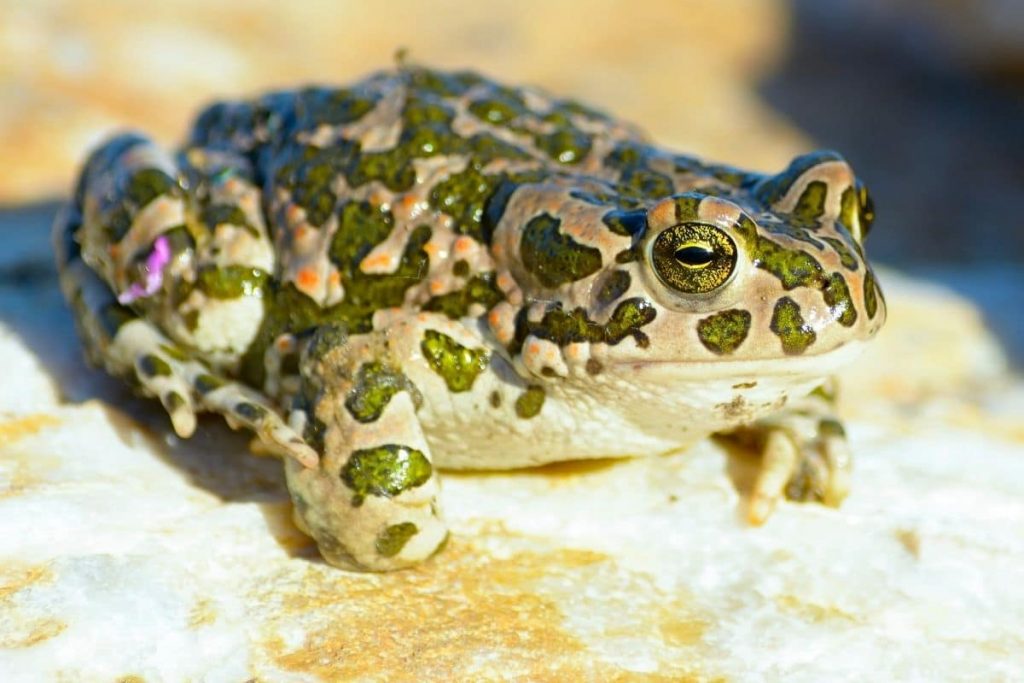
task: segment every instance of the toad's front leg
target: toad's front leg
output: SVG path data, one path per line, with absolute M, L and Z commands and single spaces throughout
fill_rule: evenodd
M 790 404 L 786 409 L 735 432 L 731 436 L 758 449 L 762 454 L 762 464 L 750 498 L 748 517 L 753 524 L 760 524 L 768 519 L 781 497 L 800 502 L 819 502 L 836 508 L 848 494 L 852 460 L 844 429 L 835 416 L 835 382 L 830 380 L 809 395 Z
M 337 566 L 384 571 L 410 566 L 430 556 L 448 535 L 437 504 L 439 481 L 416 412 L 421 399 L 418 391 L 402 370 L 401 362 L 390 349 L 386 333 L 380 332 L 347 337 L 341 329 L 326 327 L 318 331 L 302 359 L 302 402 L 306 437 L 322 454 L 319 467 L 312 469 L 286 464 L 288 485 L 294 505 L 296 526 L 315 539 L 325 560 Z

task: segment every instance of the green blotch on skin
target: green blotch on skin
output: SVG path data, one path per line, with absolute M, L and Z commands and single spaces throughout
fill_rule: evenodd
M 577 243 L 571 236 L 561 233 L 559 229 L 561 221 L 548 214 L 543 214 L 530 220 L 523 231 L 520 244 L 520 252 L 523 263 L 528 272 L 534 275 L 543 286 L 553 288 L 569 282 L 577 281 L 598 271 L 602 264 L 601 253 L 598 249 Z
M 627 194 L 644 197 L 663 197 L 671 195 L 675 188 L 670 178 L 663 174 L 643 168 L 630 168 L 623 172 L 618 184 L 619 188 L 625 189 Z
M 822 181 L 815 180 L 808 183 L 798 200 L 792 212 L 793 215 L 806 221 L 815 221 L 823 215 L 825 210 L 825 203 L 828 191 L 827 185 Z
M 816 341 L 816 333 L 804 321 L 801 314 L 799 305 L 792 299 L 788 297 L 781 297 L 776 304 L 770 325 L 770 329 L 781 339 L 783 351 L 788 355 L 800 355 L 812 344 Z
M 735 231 L 745 243 L 746 249 L 753 259 L 755 266 L 770 273 L 779 279 L 784 289 L 789 290 L 802 286 L 820 289 L 827 283 L 824 272 L 819 262 L 812 256 L 803 250 L 789 249 L 777 243 L 759 236 L 756 227 L 750 219 L 743 215 L 735 225 Z
M 652 169 L 649 162 L 653 155 L 653 150 L 647 146 L 637 142 L 623 142 L 618 144 L 605 159 L 605 165 L 620 171 L 620 177 L 616 187 L 620 194 L 629 196 L 649 198 L 670 196 L 674 191 L 674 185 L 669 177 Z
M 191 332 L 195 332 L 198 327 L 200 311 L 198 310 L 192 310 L 182 315 L 182 317 L 187 329 Z
M 605 165 L 614 169 L 623 170 L 635 166 L 643 164 L 648 153 L 644 145 L 640 143 L 627 141 L 618 143 L 605 159 Z
M 699 217 L 699 207 L 704 198 L 704 194 L 694 193 L 687 193 L 673 198 L 676 219 L 680 222 L 698 221 Z
M 868 315 L 869 319 L 873 319 L 877 313 L 879 293 L 877 284 L 872 271 L 868 270 L 865 276 L 863 285 L 864 291 L 864 295 L 865 309 Z
M 354 419 L 362 423 L 374 422 L 379 418 L 394 395 L 401 391 L 409 389 L 411 384 L 407 377 L 397 369 L 386 366 L 378 361 L 362 364 L 357 372 L 354 385 L 346 397 L 345 406 Z
M 622 302 L 616 308 L 604 329 L 604 336 L 607 343 L 614 345 L 629 336 L 633 337 L 639 347 L 646 348 L 649 344 L 649 338 L 643 333 L 639 331 L 641 327 L 653 321 L 656 316 L 656 310 L 650 302 L 641 298 L 632 298 Z
M 267 417 L 268 412 L 265 408 L 249 402 L 240 402 L 234 406 L 233 412 L 239 417 L 253 424 L 259 423 Z
M 842 325 L 848 327 L 852 326 L 857 321 L 857 313 L 846 281 L 841 273 L 836 272 L 831 275 L 823 292 L 823 297 L 831 312 Z
M 347 487 L 353 491 L 352 506 L 359 507 L 368 495 L 390 498 L 412 488 L 420 486 L 427 482 L 432 474 L 432 467 L 429 461 L 421 451 L 405 446 L 393 444 L 387 444 L 373 448 L 357 450 L 352 453 L 340 472 L 340 478 Z
M 614 270 L 608 275 L 597 294 L 596 299 L 597 303 L 603 306 L 607 305 L 621 297 L 629 288 L 631 284 L 631 277 L 628 272 L 621 270 Z
M 351 323 L 355 319 L 368 319 L 376 309 L 399 306 L 403 303 L 406 290 L 424 278 L 429 266 L 429 257 L 423 249 L 432 234 L 428 226 L 418 226 L 410 234 L 398 266 L 393 273 L 367 274 L 360 269 L 361 262 L 372 250 L 389 236 L 393 228 L 393 218 L 391 213 L 367 202 L 347 202 L 339 212 L 339 229 L 332 242 L 328 253 L 331 260 L 338 268 L 342 286 L 345 293 L 343 301 L 326 312 L 328 319 L 340 319 Z
M 617 344 L 627 337 L 632 336 L 641 348 L 649 346 L 649 338 L 639 329 L 654 320 L 656 313 L 654 306 L 645 299 L 637 297 L 622 301 L 615 309 L 606 324 L 601 324 L 591 319 L 585 308 L 579 307 L 567 312 L 558 303 L 546 311 L 539 322 L 529 321 L 524 308 L 517 317 L 515 337 L 509 346 L 510 353 L 519 353 L 523 342 L 528 335 L 551 341 L 561 346 L 581 342 Z
M 194 388 L 201 394 L 207 394 L 225 385 L 225 381 L 215 376 L 203 373 L 197 376 L 194 381 Z
M 839 421 L 833 418 L 824 418 L 819 421 L 818 430 L 818 435 L 822 437 L 846 438 L 846 434 L 845 429 Z
M 697 326 L 698 335 L 704 346 L 717 355 L 725 355 L 733 353 L 742 343 L 746 338 L 749 332 L 752 316 L 748 311 L 737 309 L 730 309 L 702 319 Z
M 155 168 L 144 168 L 134 173 L 129 180 L 125 188 L 125 197 L 139 209 L 144 207 L 153 200 L 162 195 L 168 194 L 174 196 L 180 196 L 180 188 L 176 180 L 165 172 Z
M 534 136 L 534 140 L 537 147 L 551 158 L 562 164 L 572 164 L 579 163 L 589 153 L 591 146 L 591 138 L 580 131 L 573 128 L 561 128 L 550 134 L 539 134 Z
M 344 270 L 344 275 L 351 279 L 357 271 L 359 265 L 372 249 L 387 238 L 393 228 L 393 218 L 391 213 L 364 201 L 351 201 L 343 205 L 338 213 L 339 221 L 339 229 L 330 246 L 329 255 L 332 261 Z
M 309 88 L 298 93 L 296 108 L 303 128 L 314 128 L 322 124 L 331 125 L 341 125 L 357 121 L 371 111 L 376 103 L 374 99 L 356 93 L 351 90 L 342 88 Z
M 271 281 L 265 293 L 265 314 L 261 327 L 242 359 L 240 375 L 250 386 L 262 386 L 265 379 L 264 354 L 281 333 L 301 334 L 325 325 L 339 325 L 348 335 L 371 331 L 373 313 L 379 309 L 401 306 L 407 290 L 425 277 L 429 269 L 429 257 L 424 249 L 431 236 L 431 229 L 424 225 L 416 227 L 410 234 L 398 266 L 393 273 L 367 274 L 358 267 L 364 257 L 390 234 L 393 224 L 391 213 L 366 202 L 353 202 L 344 204 L 339 211 L 339 228 L 327 254 L 338 269 L 344 293 L 343 300 L 332 306 L 325 308 L 295 288 L 294 284 Z
M 843 240 L 832 237 L 824 236 L 820 238 L 832 247 L 839 257 L 842 266 L 851 271 L 855 271 L 859 269 L 859 261 L 851 249 L 846 244 Z
M 405 522 L 389 526 L 382 532 L 378 536 L 375 542 L 375 547 L 379 555 L 390 558 L 398 554 L 404 547 L 410 538 L 419 532 L 417 526 L 411 522 Z
M 172 373 L 170 367 L 164 360 L 153 354 L 148 354 L 139 359 L 138 367 L 141 374 L 150 378 L 158 376 L 168 376 Z
M 218 225 L 229 224 L 241 227 L 254 236 L 258 236 L 258 231 L 250 224 L 241 208 L 230 204 L 210 204 L 203 208 L 200 219 L 212 232 Z
M 828 403 L 833 404 L 836 402 L 836 397 L 835 384 L 830 382 L 825 384 L 820 385 L 811 391 L 809 395 L 820 398 Z
M 470 268 L 468 262 L 463 259 L 459 259 L 454 263 L 452 271 L 454 276 L 464 278 L 468 276 L 470 272 Z
M 468 89 L 484 80 L 479 75 L 467 71 L 450 73 L 437 71 L 421 67 L 408 67 L 402 66 L 401 73 L 410 89 L 443 97 L 457 97 L 463 95 Z
M 506 125 L 526 112 L 526 108 L 520 96 L 512 91 L 507 90 L 495 97 L 474 100 L 468 107 L 469 112 L 481 120 L 494 125 Z
M 173 414 L 181 409 L 185 406 L 185 400 L 183 396 L 176 392 L 169 392 L 164 398 L 164 404 L 168 413 Z
M 209 266 L 199 269 L 196 285 L 198 289 L 208 296 L 217 299 L 232 299 L 247 296 L 254 296 L 261 297 L 263 293 L 263 288 L 268 278 L 268 274 L 259 269 L 240 265 L 232 265 L 223 267 Z
M 429 366 L 436 373 L 443 378 L 449 390 L 454 393 L 469 391 L 478 375 L 489 366 L 489 352 L 485 349 L 474 350 L 463 346 L 447 335 L 433 330 L 426 330 L 421 346 L 421 350 Z
M 472 165 L 462 172 L 452 175 L 436 185 L 431 191 L 429 199 L 431 206 L 450 215 L 455 223 L 454 229 L 457 233 L 467 235 L 482 243 L 488 242 L 493 225 L 486 229 L 483 222 L 487 203 L 504 179 L 504 175 L 485 175 Z
M 167 230 L 162 234 L 168 241 L 172 255 L 178 255 L 190 249 L 194 249 L 196 244 L 195 236 L 190 231 L 190 227 L 185 225 L 178 225 Z M 194 223 L 190 223 L 191 229 L 198 231 L 197 227 Z
M 638 236 L 644 233 L 646 229 L 646 211 L 642 210 L 613 210 L 603 216 L 602 221 L 609 229 L 613 233 L 623 236 L 630 237 Z
M 337 199 L 332 186 L 338 176 L 345 175 L 360 157 L 358 144 L 343 141 L 338 143 L 334 147 L 321 149 L 311 146 L 296 150 L 290 155 L 290 159 L 274 170 L 274 185 L 291 191 L 291 200 L 306 210 L 306 219 L 311 225 L 319 227 L 326 221 L 334 210 Z
M 458 319 L 467 315 L 472 304 L 479 304 L 488 310 L 501 301 L 505 299 L 504 295 L 495 283 L 495 275 L 492 271 L 472 277 L 462 289 L 433 297 L 424 304 L 423 310 L 441 312 L 451 319 Z
M 349 181 L 353 187 L 359 187 L 373 180 L 379 181 L 389 189 L 395 192 L 404 192 L 410 190 L 415 183 L 416 177 L 415 169 L 410 162 L 409 156 L 404 148 L 397 148 L 386 152 L 362 154 L 356 166 L 349 175 Z M 421 140 L 417 145 L 422 151 L 425 145 Z
M 143 168 L 128 176 L 118 172 L 119 192 L 115 191 L 116 201 L 104 205 L 101 218 L 104 231 L 111 242 L 118 242 L 127 234 L 137 213 L 157 197 L 164 195 L 180 197 L 182 193 L 178 181 L 160 169 L 153 168 Z M 117 168 L 106 172 L 116 172 Z
M 477 157 L 464 171 L 450 176 L 436 185 L 431 191 L 429 201 L 432 207 L 451 216 L 455 222 L 454 228 L 457 233 L 467 235 L 482 243 L 489 243 L 494 230 L 501 218 L 508 200 L 519 184 L 540 180 L 544 175 L 538 171 L 528 171 L 512 174 L 485 174 L 480 171 L 485 162 Z
M 176 346 L 171 344 L 160 344 L 158 348 L 165 354 L 175 360 L 181 361 L 183 362 L 189 360 L 188 356 L 183 350 Z
M 523 394 L 519 396 L 515 402 L 515 409 L 517 416 L 523 419 L 528 419 L 534 417 L 539 414 L 543 406 L 545 399 L 545 393 L 543 388 L 538 386 L 530 386 Z

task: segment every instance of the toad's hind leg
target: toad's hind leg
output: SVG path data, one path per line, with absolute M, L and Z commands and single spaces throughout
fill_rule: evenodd
M 798 502 L 819 502 L 836 508 L 848 495 L 852 460 L 844 429 L 834 414 L 835 382 L 829 381 L 806 397 L 793 403 L 784 410 L 736 432 L 731 436 L 745 443 L 752 444 L 762 452 L 762 464 L 749 500 L 748 517 L 753 524 L 761 524 L 770 516 L 778 502 L 784 497 Z
M 185 439 L 195 431 L 197 411 L 206 410 L 223 414 L 231 425 L 249 427 L 273 451 L 290 456 L 306 466 L 316 466 L 317 454 L 278 415 L 272 403 L 259 393 L 220 376 L 204 363 L 189 356 L 153 324 L 119 303 L 106 282 L 83 261 L 79 246 L 74 237 L 81 219 L 76 206 L 71 206 L 62 213 L 55 228 L 55 242 L 62 289 L 70 304 L 90 361 L 105 368 L 110 374 L 124 378 L 146 395 L 157 397 L 167 410 L 176 433 Z
M 297 526 L 315 539 L 324 558 L 333 565 L 383 571 L 406 567 L 431 556 L 448 535 L 437 504 L 439 485 L 427 443 L 416 414 L 421 394 L 401 370 L 401 360 L 390 349 L 384 332 L 376 332 L 348 338 L 338 328 L 320 328 L 304 355 L 301 367 L 307 438 L 322 451 L 320 468 L 306 470 L 288 461 L 286 469 Z

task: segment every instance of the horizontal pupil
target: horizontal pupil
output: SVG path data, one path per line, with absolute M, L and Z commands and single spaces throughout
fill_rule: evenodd
M 708 265 L 713 259 L 713 252 L 701 247 L 692 245 L 683 247 L 677 250 L 674 255 L 676 260 L 685 265 L 694 266 Z

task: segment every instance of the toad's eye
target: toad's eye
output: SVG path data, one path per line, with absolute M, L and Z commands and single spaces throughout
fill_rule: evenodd
M 708 244 L 688 244 L 680 247 L 675 251 L 675 257 L 676 261 L 685 267 L 698 269 L 708 267 L 714 260 L 714 251 Z
M 726 284 L 735 270 L 737 262 L 737 250 L 735 242 L 720 228 L 702 223 L 685 223 L 665 229 L 656 237 L 651 245 L 649 256 L 651 264 L 660 281 L 666 286 L 678 292 L 690 294 L 702 294 L 711 292 Z

